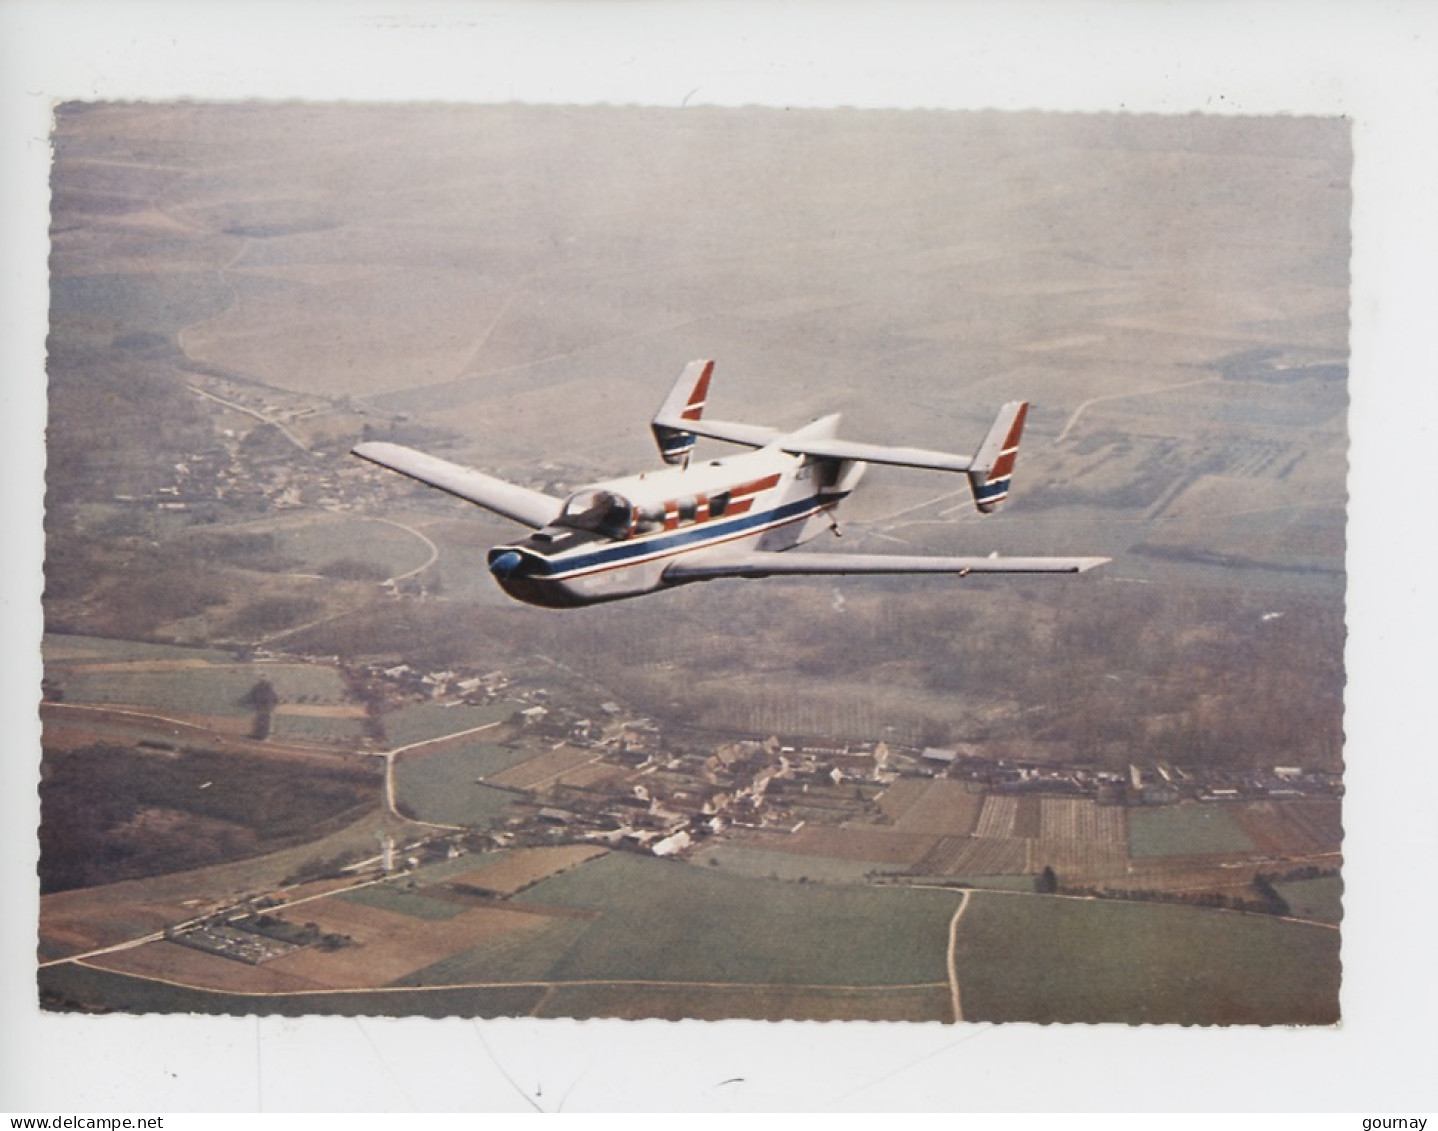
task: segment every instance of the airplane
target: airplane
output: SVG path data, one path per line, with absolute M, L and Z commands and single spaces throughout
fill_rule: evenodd
M 1098 557 L 964 557 L 798 552 L 794 549 L 827 530 L 839 533 L 835 512 L 872 463 L 964 473 L 979 512 L 994 513 L 1006 499 L 1028 406 L 1025 402 L 1005 403 L 973 457 L 837 439 L 838 414 L 829 415 L 791 432 L 703 417 L 715 363 L 702 359 L 686 366 L 650 424 L 666 468 L 589 485 L 563 500 L 391 442 L 368 441 L 355 446 L 353 454 L 531 528 L 532 535 L 489 550 L 487 567 L 505 593 L 522 602 L 552 608 L 571 608 L 643 595 L 702 580 L 786 575 L 1036 573 L 1081 573 L 1111 559 Z M 753 450 L 719 459 L 693 461 L 697 436 Z

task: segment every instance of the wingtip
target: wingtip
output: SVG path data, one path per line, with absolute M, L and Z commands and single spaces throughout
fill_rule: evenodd
M 386 458 L 387 453 L 391 453 L 396 446 L 382 441 L 364 441 L 353 446 L 350 450 L 350 454 L 365 461 L 385 466 L 390 466 L 390 460 Z

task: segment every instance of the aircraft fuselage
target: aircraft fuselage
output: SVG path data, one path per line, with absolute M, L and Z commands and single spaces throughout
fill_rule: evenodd
M 790 454 L 772 447 L 745 454 L 598 483 L 571 496 L 561 516 L 525 539 L 493 548 L 488 555 L 489 569 L 507 595 L 534 605 L 565 608 L 638 596 L 679 583 L 665 578 L 665 571 L 680 555 L 716 548 L 777 551 L 797 546 L 834 525 L 832 512 L 858 481 L 864 465 Z

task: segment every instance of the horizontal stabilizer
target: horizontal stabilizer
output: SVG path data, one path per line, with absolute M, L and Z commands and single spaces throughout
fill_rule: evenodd
M 934 470 L 961 472 L 969 469 L 974 462 L 970 457 L 918 448 L 895 447 L 835 439 L 813 439 L 790 436 L 779 441 L 781 449 L 791 454 L 802 454 L 817 458 L 824 458 Z
M 561 511 L 562 501 L 546 494 L 492 477 L 477 471 L 394 443 L 369 440 L 355 447 L 352 452 L 359 457 L 456 496 L 512 520 L 535 529 L 548 525 Z
M 1103 557 L 1070 558 L 1048 557 L 956 557 L 760 551 L 741 556 L 694 556 L 677 560 L 665 570 L 665 580 L 673 582 L 731 577 L 764 577 L 782 575 L 832 575 L 950 573 L 963 576 L 972 573 L 1078 573 L 1086 571 L 1111 560 Z

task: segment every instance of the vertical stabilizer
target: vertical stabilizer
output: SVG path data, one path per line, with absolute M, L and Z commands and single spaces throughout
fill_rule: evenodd
M 967 473 L 976 506 L 982 513 L 991 513 L 997 510 L 1007 497 L 1028 406 L 1027 402 L 1011 402 L 1004 405 L 979 448 Z
M 651 422 L 651 427 L 663 459 L 667 464 L 686 464 L 694 448 L 695 434 L 683 428 L 685 422 L 697 422 L 702 418 L 714 365 L 713 360 L 696 360 L 687 365 Z

